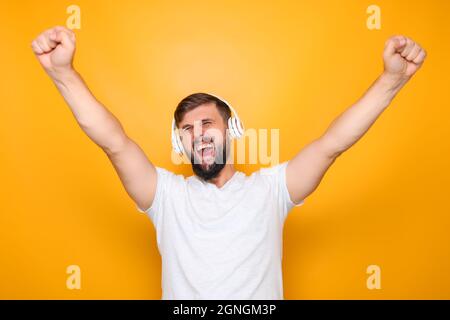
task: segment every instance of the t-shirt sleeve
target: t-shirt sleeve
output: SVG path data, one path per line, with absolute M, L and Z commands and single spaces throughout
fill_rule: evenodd
M 298 203 L 294 203 L 291 199 L 287 186 L 286 172 L 288 161 L 282 163 L 269 168 L 262 170 L 263 174 L 267 174 L 270 178 L 270 183 L 273 184 L 274 192 L 277 202 L 278 200 L 280 210 L 281 217 L 284 221 L 288 214 L 294 207 L 298 207 L 304 204 L 305 198 Z
M 165 169 L 160 167 L 156 167 L 157 175 L 156 189 L 153 201 L 150 207 L 146 209 L 141 209 L 137 204 L 136 206 L 137 210 L 142 213 L 146 213 L 151 219 L 155 225 L 158 218 L 162 211 L 162 205 L 166 197 L 168 197 L 169 191 L 170 186 L 172 181 L 176 175 L 173 173 Z

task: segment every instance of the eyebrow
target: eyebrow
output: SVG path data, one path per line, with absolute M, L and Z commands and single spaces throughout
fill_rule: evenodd
M 209 121 L 213 122 L 215 121 L 211 118 L 206 118 L 201 120 L 202 124 L 205 122 Z M 187 124 L 183 126 L 182 129 L 183 130 L 187 129 L 188 128 L 193 126 L 191 124 Z

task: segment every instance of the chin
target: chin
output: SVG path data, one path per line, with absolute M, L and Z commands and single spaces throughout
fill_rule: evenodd
M 217 148 L 214 148 L 213 158 L 209 158 L 205 164 L 204 160 L 202 156 L 198 156 L 191 151 L 191 163 L 194 173 L 200 178 L 205 181 L 211 180 L 217 177 L 225 166 L 227 161 L 221 161 L 221 158 L 226 159 L 228 154 L 227 145 L 224 145 L 220 148 L 222 152 L 216 153 Z
M 206 181 L 208 181 L 217 177 L 225 166 L 225 163 L 221 164 L 216 163 L 212 163 L 205 166 L 200 164 L 192 164 L 192 167 L 195 174 L 200 178 Z

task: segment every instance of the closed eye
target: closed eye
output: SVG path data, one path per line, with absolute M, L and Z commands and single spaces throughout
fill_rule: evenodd
M 207 126 L 207 127 L 211 125 L 213 122 L 213 120 L 209 119 L 204 119 L 206 120 L 202 120 L 202 126 Z M 193 126 L 191 125 L 185 125 L 184 127 L 183 125 L 182 131 L 185 132 L 191 132 L 193 128 Z
M 214 121 L 210 119 L 206 119 L 202 121 L 202 125 L 204 125 L 208 126 L 212 124 L 213 122 Z
M 192 126 L 191 125 L 187 125 L 183 127 L 182 130 L 184 132 L 191 131 L 192 130 Z

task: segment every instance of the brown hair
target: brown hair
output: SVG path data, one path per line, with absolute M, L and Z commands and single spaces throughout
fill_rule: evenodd
M 174 113 L 175 122 L 177 126 L 182 120 L 185 114 L 190 111 L 201 105 L 208 103 L 214 102 L 225 123 L 231 115 L 231 111 L 227 104 L 218 98 L 212 95 L 205 93 L 194 93 L 184 98 L 178 105 Z

